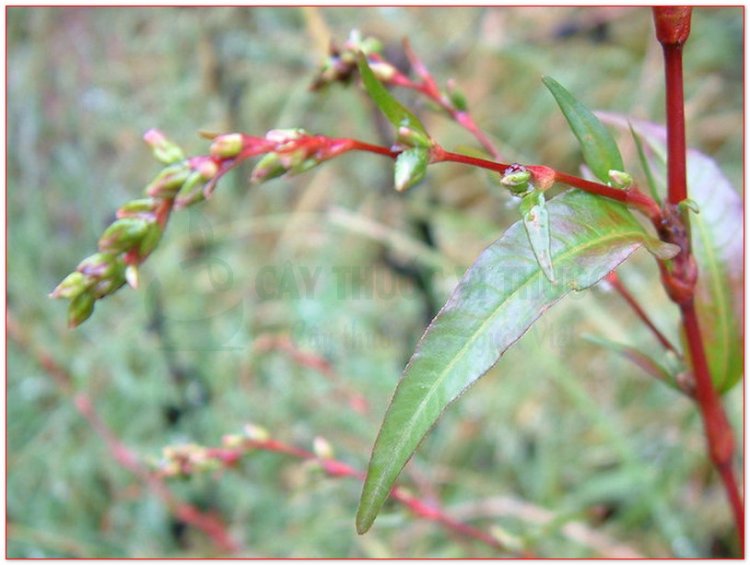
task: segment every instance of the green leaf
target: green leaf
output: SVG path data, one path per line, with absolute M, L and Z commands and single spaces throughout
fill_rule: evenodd
M 742 322 L 744 277 L 743 272 L 743 205 L 739 196 L 713 159 L 696 150 L 688 149 L 687 158 L 688 195 L 700 208 L 700 214 L 691 214 L 690 221 L 693 250 L 699 269 L 695 300 L 699 321 L 714 385 L 721 392 L 727 392 L 741 379 L 744 367 Z M 650 166 L 664 175 L 666 148 L 666 130 L 661 126 L 645 121 L 633 121 L 632 126 L 650 148 Z M 613 114 L 600 114 L 603 120 L 625 130 L 629 125 L 624 117 Z
M 535 190 L 523 198 L 519 209 L 521 213 L 527 235 L 535 256 L 546 277 L 550 282 L 555 282 L 555 276 L 550 253 L 550 230 L 548 213 L 545 206 L 544 192 Z
M 647 184 L 652 197 L 657 203 L 661 205 L 661 201 L 651 167 L 644 151 L 640 136 L 635 131 L 630 123 L 628 123 L 629 130 L 636 146 L 640 164 L 646 177 Z
M 618 148 L 611 134 L 592 112 L 576 99 L 561 85 L 550 77 L 543 77 L 542 81 L 554 96 L 559 106 L 581 146 L 584 160 L 596 177 L 606 184 L 609 180 L 609 170 L 624 171 L 624 165 Z
M 448 301 L 427 329 L 403 374 L 387 412 L 373 450 L 357 516 L 357 529 L 361 534 L 369 529 L 401 470 L 427 432 L 447 406 L 496 363 L 499 358 L 551 306 L 572 290 L 581 290 L 593 285 L 628 257 L 650 237 L 624 205 L 575 190 L 564 193 L 547 204 L 551 234 L 551 255 L 556 267 L 557 283 L 551 283 L 545 276 L 529 246 L 522 222 L 517 222 L 498 240 L 485 250 L 465 275 Z
M 685 392 L 680 386 L 678 379 L 679 372 L 674 370 L 671 371 L 648 355 L 634 347 L 607 339 L 600 336 L 586 335 L 582 338 L 600 347 L 610 350 L 626 359 L 641 369 L 650 376 L 665 383 L 671 387 L 682 392 Z M 684 371 L 684 367 L 680 366 L 680 371 Z
M 413 134 L 412 145 L 430 146 L 431 142 L 425 128 L 418 118 L 398 101 L 381 83 L 370 68 L 365 56 L 361 52 L 358 57 L 358 66 L 365 88 L 373 100 L 391 123 L 398 129 L 406 128 Z

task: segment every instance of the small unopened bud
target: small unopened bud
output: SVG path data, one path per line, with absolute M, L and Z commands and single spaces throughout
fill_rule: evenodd
M 161 238 L 163 231 L 162 227 L 158 223 L 154 222 L 149 224 L 140 242 L 138 249 L 138 256 L 142 259 L 149 255 L 157 246 Z M 135 286 L 131 284 L 134 288 L 137 288 L 137 282 Z
M 382 51 L 383 47 L 382 42 L 376 38 L 372 37 L 367 37 L 359 41 L 358 46 L 361 51 L 367 55 L 374 53 L 378 53 Z
M 75 328 L 91 316 L 94 310 L 95 298 L 92 292 L 84 292 L 74 297 L 70 303 L 68 309 L 68 324 L 70 328 Z
M 94 297 L 98 299 L 113 293 L 125 284 L 125 268 L 123 263 L 118 261 L 115 265 L 110 273 L 108 273 L 107 277 L 97 281 L 91 289 Z
M 105 278 L 111 275 L 122 261 L 118 258 L 116 254 L 108 252 L 99 252 L 91 255 L 79 263 L 76 270 L 89 277 L 96 279 Z
M 258 184 L 263 182 L 280 176 L 286 173 L 287 169 L 282 165 L 278 154 L 274 152 L 271 152 L 262 157 L 255 166 L 251 174 L 250 179 L 252 183 Z
M 172 198 L 185 182 L 190 174 L 190 168 L 184 163 L 175 164 L 163 169 L 151 183 L 146 188 L 146 192 L 149 196 L 161 198 Z
M 610 186 L 621 189 L 627 189 L 631 187 L 633 183 L 633 179 L 631 175 L 625 172 L 616 170 L 608 170 L 608 176 L 610 180 Z
M 166 164 L 172 164 L 184 160 L 184 154 L 180 147 L 166 138 L 162 132 L 156 129 L 150 129 L 144 135 L 144 139 L 151 148 L 156 159 Z
M 243 428 L 243 432 L 246 437 L 251 440 L 256 441 L 266 441 L 270 438 L 270 434 L 265 428 L 258 426 L 254 424 L 248 423 Z
M 505 170 L 501 179 L 501 183 L 509 189 L 513 194 L 520 195 L 530 191 L 529 183 L 532 177 L 531 172 L 522 165 L 515 163 Z
M 298 128 L 288 128 L 286 129 L 276 129 L 268 131 L 265 136 L 266 140 L 276 143 L 282 143 L 299 139 L 309 134 L 304 129 Z
M 208 181 L 214 178 L 218 171 L 218 165 L 212 160 L 208 159 L 202 161 L 197 165 L 195 169 L 199 172 L 201 176 L 204 181 Z
M 313 451 L 318 458 L 323 460 L 334 459 L 334 452 L 332 447 L 328 441 L 324 438 L 320 436 L 316 436 L 313 441 Z
M 228 434 L 223 436 L 222 441 L 222 445 L 227 448 L 232 449 L 238 448 L 242 446 L 245 438 L 238 434 Z
M 218 157 L 224 159 L 237 157 L 242 150 L 244 145 L 242 133 L 232 133 L 228 134 L 220 135 L 214 138 L 210 148 L 210 152 L 211 156 Z
M 128 285 L 135 289 L 139 289 L 139 271 L 137 265 L 128 265 L 125 270 L 125 278 Z
M 394 173 L 394 179 L 395 189 L 400 192 L 404 191 L 422 180 L 426 173 L 427 166 L 429 159 L 429 149 L 422 147 L 414 147 L 400 153 L 396 159 Z
M 397 69 L 389 63 L 382 61 L 372 61 L 368 63 L 370 68 L 378 79 L 382 82 L 388 83 L 397 73 Z
M 199 171 L 193 171 L 177 193 L 175 201 L 175 208 L 181 209 L 205 199 L 204 189 L 205 181 Z
M 90 285 L 91 281 L 81 273 L 77 271 L 75 271 L 64 278 L 50 294 L 49 296 L 53 298 L 74 298 L 86 290 Z
M 146 219 L 153 216 L 158 202 L 152 198 L 144 198 L 130 201 L 119 208 L 116 214 L 117 218 L 140 217 Z
M 453 80 L 449 80 L 447 84 L 448 90 L 448 96 L 450 101 L 455 109 L 462 112 L 466 112 L 468 108 L 468 103 L 466 98 L 462 91 L 461 91 L 455 86 L 455 82 Z
M 126 218 L 118 219 L 105 230 L 99 241 L 99 250 L 113 253 L 117 253 L 129 250 L 142 239 L 148 227 L 148 222 L 140 218 Z
M 402 124 L 398 129 L 397 141 L 403 145 L 411 147 L 430 147 L 433 143 L 431 139 L 423 133 Z

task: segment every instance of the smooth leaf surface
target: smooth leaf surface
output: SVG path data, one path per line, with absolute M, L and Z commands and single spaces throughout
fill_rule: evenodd
M 580 144 L 584 160 L 596 177 L 603 182 L 609 182 L 609 170 L 624 171 L 624 164 L 618 148 L 611 134 L 595 115 L 561 85 L 550 77 L 543 77 L 542 81 L 553 95 Z
M 545 275 L 551 282 L 555 282 L 555 276 L 550 251 L 550 230 L 548 213 L 545 206 L 545 198 L 542 191 L 534 191 L 523 198 L 519 209 L 521 213 L 527 235 L 535 256 Z
M 403 374 L 387 412 L 373 450 L 357 516 L 357 529 L 361 534 L 369 529 L 401 470 L 424 436 L 446 407 L 496 363 L 502 354 L 519 339 L 546 310 L 572 290 L 582 290 L 594 284 L 622 262 L 650 237 L 623 205 L 573 189 L 547 203 L 551 233 L 551 252 L 558 280 L 552 284 L 543 273 L 529 245 L 523 222 L 517 222 L 499 239 L 485 250 L 465 275 L 448 301 L 426 330 Z
M 429 137 L 421 121 L 411 112 L 406 108 L 387 90 L 377 78 L 369 66 L 365 56 L 360 53 L 358 60 L 358 66 L 365 88 L 370 96 L 387 118 L 396 128 L 405 127 L 424 136 L 425 140 L 429 141 Z M 428 143 L 424 143 L 421 145 L 428 145 Z
M 713 159 L 696 150 L 690 149 L 687 156 L 688 196 L 698 204 L 700 214 L 690 214 L 693 249 L 699 268 L 695 302 L 710 368 L 715 386 L 721 392 L 726 392 L 741 379 L 744 367 L 742 318 L 744 278 L 743 271 L 743 205 L 739 196 Z M 645 121 L 633 121 L 632 126 L 652 150 L 649 160 L 653 169 L 661 171 L 664 179 L 666 145 L 666 131 L 664 127 Z M 628 127 L 625 119 L 618 115 L 602 113 L 602 119 L 624 129 Z

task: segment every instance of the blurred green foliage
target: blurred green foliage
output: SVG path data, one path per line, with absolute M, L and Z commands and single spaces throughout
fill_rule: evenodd
M 647 8 L 382 8 L 8 8 L 8 309 L 32 340 L 67 368 L 120 439 L 146 461 L 158 458 L 163 446 L 185 441 L 214 445 L 252 420 L 285 441 L 308 447 L 317 434 L 326 437 L 343 460 L 364 468 L 387 402 L 429 315 L 443 302 L 465 267 L 516 218 L 483 173 L 452 165 L 430 168 L 427 180 L 404 196 L 391 191 L 392 165 L 373 155 L 350 155 L 295 179 L 283 179 L 249 190 L 246 168 L 224 180 L 212 201 L 174 215 L 162 245 L 142 268 L 142 291 L 125 290 L 99 304 L 93 317 L 77 331 L 67 331 L 65 305 L 45 296 L 90 251 L 119 204 L 136 196 L 158 169 L 140 135 L 155 126 L 196 154 L 207 149 L 195 130 L 263 132 L 281 126 L 388 143 L 373 106 L 356 87 L 306 91 L 331 37 L 342 42 L 353 27 L 383 39 L 388 56 L 400 61 L 400 39 L 407 37 L 441 83 L 453 77 L 465 93 L 475 118 L 498 142 L 507 158 L 576 171 L 581 154 L 540 77 L 550 73 L 590 106 L 659 121 L 663 118 L 661 63 Z M 607 554 L 590 539 L 574 539 L 564 527 L 573 520 L 645 556 L 712 556 L 735 552 L 729 511 L 706 457 L 700 422 L 691 404 L 618 358 L 579 339 L 582 332 L 597 333 L 659 353 L 651 338 L 616 295 L 597 290 L 570 298 L 543 318 L 479 384 L 448 410 L 400 479 L 422 497 L 438 497 L 445 507 L 482 528 L 496 527 L 545 557 L 583 557 Z M 113 460 L 105 445 L 37 362 L 11 340 L 7 359 L 7 505 L 9 557 L 181 557 L 217 555 L 208 537 L 175 521 L 163 504 Z M 357 537 L 353 524 L 360 484 L 321 477 L 298 462 L 272 453 L 256 453 L 231 472 L 169 484 L 179 498 L 223 517 L 246 557 L 464 557 L 497 555 L 389 505 L 370 534 Z M 695 9 L 693 34 L 685 52 L 689 144 L 715 157 L 736 185 L 742 179 L 742 9 Z M 651 310 L 658 325 L 676 342 L 676 315 L 659 286 L 656 268 L 644 252 L 623 269 L 620 275 Z M 260 352 L 252 343 L 268 334 L 288 334 L 302 350 L 327 358 L 338 376 L 335 382 L 280 351 Z M 417 111 L 433 136 L 449 148 L 471 144 L 472 138 L 407 92 L 397 96 Z M 725 399 L 735 425 L 742 421 L 741 387 Z M 360 415 L 347 404 L 353 390 L 365 395 L 370 410 Z M 637 172 L 635 149 L 625 140 L 624 159 Z M 545 525 L 538 517 L 544 508 L 555 518 Z

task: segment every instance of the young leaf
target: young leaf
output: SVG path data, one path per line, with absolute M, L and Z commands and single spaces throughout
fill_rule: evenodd
M 406 128 L 414 135 L 413 145 L 427 146 L 431 145 L 426 129 L 417 117 L 399 102 L 391 94 L 381 83 L 370 68 L 365 56 L 361 52 L 358 57 L 358 66 L 365 88 L 370 96 L 387 118 L 397 129 Z
M 582 191 L 568 191 L 548 203 L 549 222 L 552 229 L 551 252 L 557 275 L 557 283 L 551 283 L 545 276 L 529 246 L 522 222 L 517 222 L 498 240 L 484 251 L 465 275 L 448 301 L 426 330 L 403 374 L 387 412 L 373 450 L 357 516 L 357 529 L 361 534 L 369 529 L 401 470 L 424 436 L 446 407 L 496 363 L 502 354 L 551 306 L 572 290 L 581 290 L 593 285 L 628 257 L 650 237 L 627 209 L 621 204 L 595 197 Z
M 655 180 L 652 171 L 651 167 L 646 157 L 640 137 L 635 131 L 630 123 L 628 123 L 629 130 L 636 146 L 640 164 L 646 177 L 646 181 L 653 199 L 661 205 L 661 199 L 658 193 Z
M 691 214 L 690 220 L 693 250 L 699 269 L 695 298 L 695 303 L 714 385 L 721 392 L 727 392 L 741 379 L 744 367 L 742 322 L 744 277 L 743 272 L 743 208 L 741 199 L 713 159 L 698 151 L 690 149 L 687 156 L 688 195 L 699 206 L 700 214 Z M 666 130 L 661 126 L 645 121 L 633 121 L 631 125 L 652 150 L 650 157 L 651 167 L 656 170 L 663 169 L 666 144 Z M 627 120 L 620 116 L 602 113 L 603 120 L 625 130 L 628 126 Z
M 542 81 L 555 98 L 574 134 L 580 143 L 584 160 L 594 174 L 603 182 L 608 183 L 610 170 L 623 171 L 624 165 L 618 148 L 612 136 L 603 124 L 597 119 L 595 115 L 576 99 L 561 85 L 550 77 L 543 77 Z
M 551 282 L 555 283 L 555 276 L 550 253 L 550 229 L 548 215 L 545 205 L 545 200 L 543 192 L 535 190 L 523 198 L 519 209 L 521 213 L 525 229 L 534 254 L 547 279 Z

